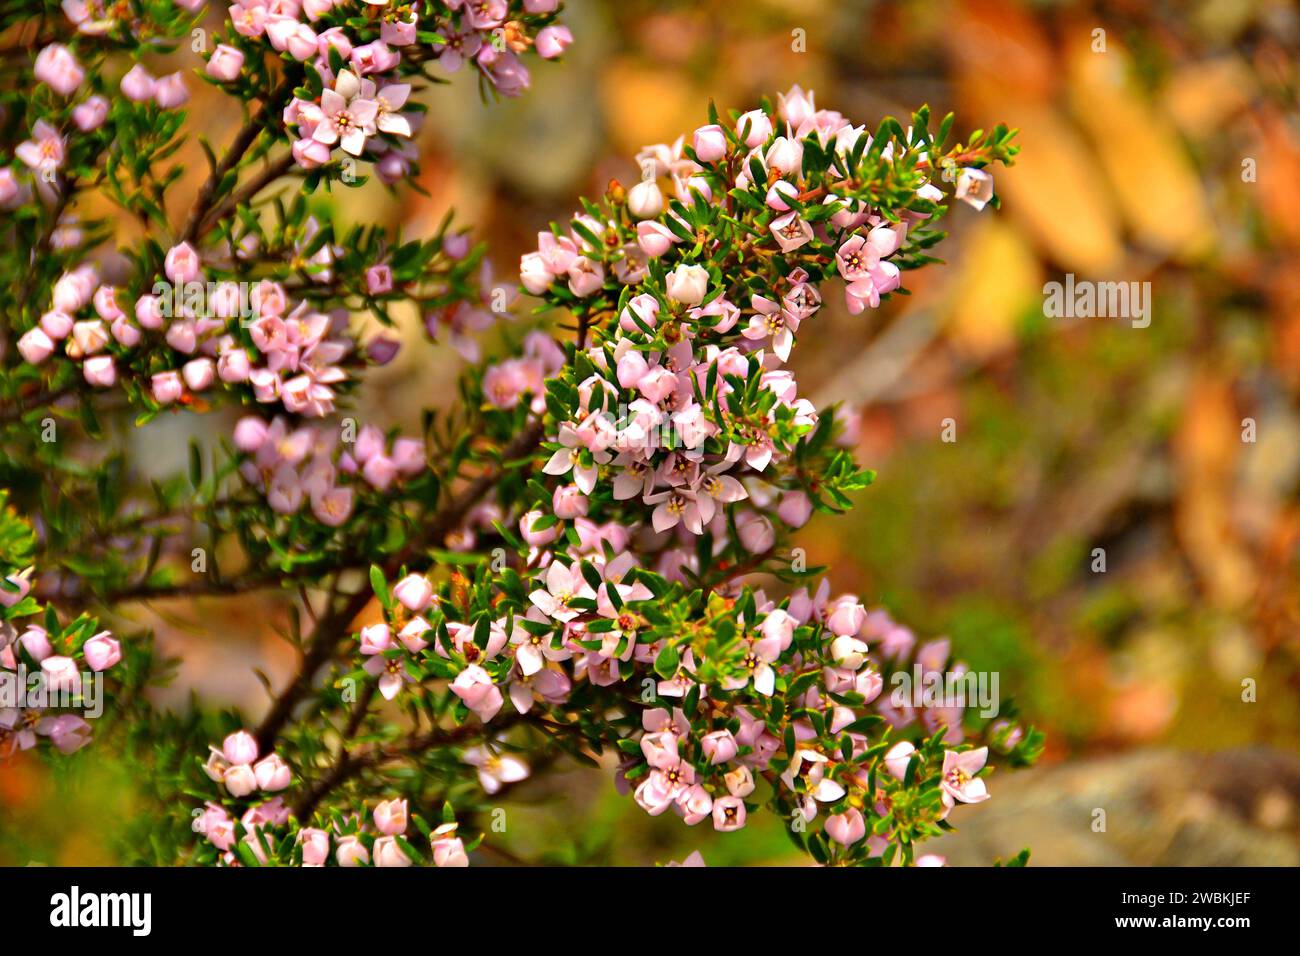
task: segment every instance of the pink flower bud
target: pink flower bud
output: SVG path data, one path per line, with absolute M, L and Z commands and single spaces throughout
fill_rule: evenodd
M 827 627 L 835 634 L 839 636 L 854 636 L 861 630 L 866 618 L 866 612 L 864 607 L 853 598 L 837 600 L 827 619 Z
M 398 471 L 405 475 L 413 475 L 422 472 L 426 466 L 426 455 L 424 443 L 420 440 L 407 437 L 403 437 L 395 440 L 393 444 L 391 458 Z
M 248 380 L 251 370 L 251 363 L 246 351 L 241 347 L 236 346 L 224 352 L 218 357 L 217 366 L 218 377 L 224 382 L 231 384 L 240 383 Z
M 142 335 L 139 328 L 124 317 L 112 321 L 111 330 L 114 339 L 126 348 L 133 348 L 140 343 Z
M 905 778 L 907 768 L 911 758 L 915 751 L 915 747 L 909 742 L 904 741 L 896 744 L 885 754 L 884 761 L 887 770 L 892 776 L 901 781 Z
M 409 574 L 396 584 L 392 591 L 393 597 L 409 610 L 417 613 L 426 609 L 429 605 L 432 598 L 432 585 L 423 575 L 415 574 Z
M 135 315 L 138 323 L 145 329 L 156 330 L 161 328 L 163 324 L 163 318 L 160 300 L 155 295 L 143 295 L 137 301 L 135 307 Z
M 59 655 L 53 655 L 41 660 L 41 670 L 47 690 L 56 692 L 65 691 L 74 693 L 79 691 L 81 685 L 80 676 L 76 662 L 70 657 Z
M 222 747 L 222 755 L 232 764 L 252 764 L 258 757 L 258 746 L 254 737 L 246 731 L 240 730 L 229 735 L 224 739 Z
M 116 370 L 113 360 L 109 355 L 91 357 L 83 364 L 83 375 L 88 384 L 97 387 L 110 388 L 116 381 Z
M 561 55 L 564 51 L 574 40 L 570 29 L 562 25 L 552 25 L 544 28 L 538 32 L 535 42 L 536 52 L 544 59 L 553 59 Z
M 706 735 L 700 740 L 701 749 L 711 764 L 716 765 L 726 763 L 734 759 L 738 751 L 738 743 L 730 730 L 723 729 Z
M 38 725 L 39 730 L 48 736 L 55 747 L 64 754 L 70 754 L 82 748 L 90 741 L 92 734 L 90 725 L 82 718 L 74 714 L 62 714 L 56 717 L 43 719 Z
M 832 839 L 846 847 L 858 842 L 866 836 L 866 830 L 865 821 L 860 811 L 855 808 L 851 808 L 846 812 L 830 816 L 825 825 L 826 834 Z
M 656 182 L 651 180 L 638 183 L 629 190 L 627 199 L 628 209 L 635 218 L 642 220 L 652 219 L 659 215 L 664 209 L 664 198 L 662 192 Z
M 84 72 L 69 49 L 61 44 L 52 44 L 43 48 L 34 61 L 34 76 L 37 81 L 45 84 L 62 96 L 67 97 L 77 89 L 84 79 Z
M 552 525 L 546 528 L 534 530 L 532 525 L 544 516 L 541 511 L 534 510 L 526 513 L 520 520 L 519 527 L 521 537 L 531 547 L 543 547 L 556 539 L 560 529 L 558 525 Z
M 253 769 L 258 787 L 264 791 L 273 792 L 283 790 L 291 784 L 292 774 L 290 768 L 278 755 L 273 753 L 254 764 Z
M 182 375 L 186 383 L 191 390 L 197 392 L 203 391 L 211 386 L 215 378 L 215 363 L 209 357 L 202 357 L 186 363 L 182 368 Z
M 38 326 L 23 334 L 17 342 L 17 347 L 24 360 L 33 365 L 37 365 L 44 361 L 54 350 L 54 344 L 44 330 Z
M 330 841 L 329 834 L 324 830 L 317 828 L 305 828 L 300 830 L 297 839 L 302 848 L 302 862 L 305 867 L 321 867 L 325 865 L 329 855 Z
M 393 278 L 390 266 L 382 264 L 369 267 L 365 272 L 367 291 L 372 295 L 379 295 L 390 291 L 393 287 Z
M 198 254 L 187 241 L 171 248 L 165 256 L 164 269 L 167 276 L 174 284 L 183 284 L 197 279 L 200 272 L 200 260 Z
M 109 104 L 106 98 L 96 94 L 74 108 L 72 115 L 74 123 L 81 132 L 90 132 L 101 127 L 108 115 Z
M 373 846 L 374 861 L 375 867 L 409 867 L 414 864 L 397 842 L 394 836 L 382 836 L 376 840 Z
M 672 245 L 679 240 L 668 228 L 661 223 L 652 221 L 644 221 L 637 224 L 637 243 L 641 250 L 650 258 L 656 258 L 665 254 Z
M 763 554 L 772 548 L 775 542 L 775 532 L 769 520 L 760 514 L 749 512 L 739 517 L 736 522 L 740 543 L 752 554 Z
M 121 80 L 121 91 L 126 97 L 134 102 L 145 102 L 150 100 L 154 97 L 156 81 L 152 75 L 140 64 L 136 64 Z
M 238 798 L 246 796 L 254 792 L 257 788 L 257 779 L 252 767 L 247 764 L 240 764 L 229 767 L 226 771 L 222 781 L 228 792 L 234 797 Z
M 388 625 L 383 622 L 363 627 L 360 633 L 360 650 L 363 655 L 371 656 L 388 650 L 392 645 L 391 631 Z
M 736 120 L 736 132 L 742 137 L 746 146 L 752 149 L 764 144 L 770 136 L 773 130 L 771 119 L 762 109 L 747 111 Z
M 457 828 L 455 822 L 441 826 L 434 830 L 430 837 L 434 863 L 438 868 L 459 868 L 468 867 L 469 863 L 462 839 L 454 835 Z
M 727 151 L 727 139 L 725 133 L 720 126 L 714 124 L 701 127 L 696 130 L 693 137 L 693 147 L 699 161 L 705 163 L 715 162 L 725 156 Z
M 335 859 L 340 867 L 355 867 L 370 862 L 370 855 L 365 847 L 355 835 L 347 835 L 340 838 L 335 853 Z
M 811 515 L 813 506 L 807 494 L 802 491 L 795 490 L 787 492 L 782 496 L 777 512 L 781 520 L 792 528 L 799 528 L 806 524 Z
M 39 664 L 53 654 L 53 648 L 45 629 L 36 625 L 29 625 L 19 638 L 19 642 L 28 655 Z M 0 591 L 1 595 L 9 592 Z
M 158 79 L 155 84 L 154 95 L 155 102 L 164 109 L 171 109 L 179 107 L 189 100 L 189 94 L 184 82 L 181 72 L 174 72 Z
M 111 636 L 109 632 L 103 631 L 88 639 L 83 646 L 83 655 L 87 665 L 92 671 L 99 672 L 109 669 L 118 663 L 121 659 L 121 651 L 119 642 Z
M 234 430 L 233 440 L 237 449 L 246 453 L 256 452 L 266 441 L 268 430 L 267 423 L 262 419 L 255 416 L 245 416 L 239 420 Z
M 381 802 L 376 806 L 373 812 L 375 824 L 379 831 L 384 834 L 393 836 L 403 834 L 407 828 L 408 818 L 407 800 L 394 799 Z
M 380 491 L 386 490 L 397 475 L 396 467 L 392 459 L 385 455 L 379 454 L 373 456 L 366 461 L 362 469 L 362 476 L 371 486 Z
M 208 61 L 205 70 L 208 75 L 221 82 L 230 82 L 238 78 L 244 64 L 244 53 L 237 48 L 222 44 L 218 44 Z
M 574 484 L 557 487 L 554 493 L 552 505 L 556 517 L 562 520 L 570 520 L 588 514 L 588 499 Z
M 709 274 L 706 269 L 698 265 L 679 264 L 667 277 L 666 291 L 669 298 L 687 305 L 700 305 L 708 291 Z
M 150 383 L 154 401 L 162 405 L 172 405 L 172 402 L 177 402 L 185 392 L 185 387 L 181 383 L 181 374 L 174 372 L 154 372 Z

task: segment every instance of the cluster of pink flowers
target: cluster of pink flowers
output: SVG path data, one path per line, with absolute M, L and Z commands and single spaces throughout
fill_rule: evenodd
M 121 661 L 121 644 L 105 629 L 86 639 L 77 649 L 61 646 L 61 640 L 36 623 L 27 623 L 20 632 L 10 620 L 0 620 L 0 670 L 19 675 L 18 687 L 30 687 L 30 682 L 20 679 L 24 656 L 39 665 L 44 695 L 79 695 L 83 687 L 83 667 L 95 673 L 107 671 Z M 92 735 L 91 725 L 82 717 L 72 712 L 54 712 L 43 706 L 0 706 L 0 760 L 35 746 L 39 737 L 47 737 L 55 748 L 64 753 L 73 753 L 89 743 Z M 0 589 L 0 607 L 13 608 L 29 594 L 33 568 L 7 575 L 6 580 L 15 590 Z
M 453 73 L 470 61 L 500 94 L 514 96 L 528 87 L 530 75 L 518 55 L 533 45 L 543 58 L 558 57 L 573 39 L 568 28 L 555 24 L 545 25 L 532 38 L 512 14 L 547 15 L 558 10 L 558 0 L 506 0 L 451 0 L 434 6 L 434 16 L 422 20 L 418 5 L 398 0 L 364 0 L 366 26 L 358 28 L 354 12 L 335 0 L 240 0 L 228 10 L 234 31 L 245 38 L 264 38 L 274 50 L 313 67 L 325 86 L 318 100 L 295 99 L 284 112 L 285 124 L 298 130 L 292 153 L 301 167 L 313 168 L 328 162 L 336 146 L 355 158 L 367 154 L 376 160 L 376 173 L 389 183 L 408 175 L 416 152 L 408 141 L 418 127 L 421 114 L 401 112 L 411 93 L 411 84 L 402 81 L 404 52 L 418 47 L 420 31 L 436 33 L 442 41 L 432 49 L 443 69 Z M 222 83 L 237 80 L 245 63 L 244 51 L 231 44 L 219 44 L 206 65 L 208 74 Z M 331 53 L 347 65 L 335 74 Z
M 309 868 L 325 867 L 332 861 L 339 867 L 411 867 L 415 862 L 400 843 L 410 824 L 407 800 L 391 799 L 377 803 L 372 812 L 372 827 L 364 826 L 353 816 L 330 828 L 305 827 L 293 833 L 293 842 L 300 852 L 301 866 Z M 282 828 L 288 823 L 290 813 L 280 796 L 247 808 L 239 820 L 244 832 L 241 841 L 235 820 L 223 805 L 209 801 L 202 811 L 197 811 L 192 828 L 222 852 L 221 862 L 228 866 L 241 865 L 235 850 L 236 842 L 242 842 L 258 863 L 263 865 L 269 862 L 267 851 Z M 433 865 L 440 868 L 468 867 L 469 863 L 467 852 L 455 821 L 440 825 L 430 833 L 430 847 Z
M 249 457 L 239 465 L 246 482 L 262 491 L 273 510 L 286 515 L 296 514 L 308 502 L 317 520 L 334 528 L 346 522 L 354 510 L 356 491 L 353 475 L 378 492 L 386 491 L 397 482 L 422 472 L 426 466 L 424 443 L 413 437 L 398 437 L 389 444 L 381 430 L 370 424 L 359 429 L 353 442 L 345 442 L 344 425 L 292 427 L 286 419 L 277 417 L 269 423 L 256 416 L 245 416 L 236 425 L 233 437 L 235 448 Z
M 204 769 L 211 780 L 222 785 L 233 798 L 244 798 L 258 791 L 273 793 L 285 790 L 292 782 L 292 771 L 278 754 L 272 753 L 259 759 L 259 749 L 255 739 L 248 731 L 240 730 L 229 735 L 224 739 L 221 748 L 212 747 Z
M 494 364 L 487 368 L 483 378 L 484 399 L 490 404 L 498 408 L 508 409 L 516 407 L 526 395 L 530 398 L 530 409 L 539 414 L 544 408 L 544 380 L 564 366 L 565 357 L 563 351 L 552 337 L 540 332 L 534 332 L 525 337 L 521 355 Z
M 36 326 L 19 337 L 18 350 L 34 366 L 45 361 L 62 341 L 65 355 L 81 363 L 84 379 L 95 387 L 111 388 L 118 380 L 118 360 L 127 358 L 146 341 L 145 332 L 161 337 L 170 351 L 159 348 L 153 353 L 181 365 L 151 372 L 146 386 L 157 404 L 168 405 L 209 389 L 219 380 L 229 385 L 247 384 L 258 403 L 280 402 L 286 410 L 309 417 L 327 416 L 334 410 L 335 386 L 349 376 L 339 364 L 355 347 L 348 333 L 346 312 L 340 310 L 328 315 L 311 310 L 305 301 L 293 307 L 282 285 L 265 279 L 251 287 L 232 281 L 204 282 L 199 255 L 185 242 L 167 252 L 164 267 L 168 283 L 158 283 L 152 291 L 137 298 L 129 315 L 119 302 L 120 289 L 100 282 L 98 269 L 88 262 L 68 272 L 55 284 L 51 306 Z M 245 325 L 253 354 L 239 335 Z

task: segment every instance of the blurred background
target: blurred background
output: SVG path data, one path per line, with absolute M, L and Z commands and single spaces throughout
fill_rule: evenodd
M 940 265 L 904 276 L 912 295 L 852 318 L 834 294 L 800 339 L 793 364 L 818 405 L 840 401 L 861 411 L 857 457 L 879 474 L 849 517 L 815 521 L 802 533 L 810 564 L 828 564 L 833 584 L 889 609 L 923 636 L 948 635 L 972 669 L 998 671 L 1001 688 L 1049 737 L 1038 769 L 991 777 L 992 801 L 956 815 L 959 832 L 927 846 L 957 864 L 984 865 L 1030 846 L 1033 863 L 1069 865 L 1300 864 L 1300 116 L 1296 111 L 1300 13 L 1288 0 L 1081 3 L 1022 0 L 751 0 L 569 0 L 565 19 L 577 39 L 562 65 L 532 63 L 533 89 L 520 100 L 483 106 L 468 75 L 424 94 L 433 109 L 421 135 L 424 197 L 371 185 L 321 198 L 317 215 L 401 223 L 409 235 L 433 229 L 450 207 L 489 244 L 499 280 L 508 282 L 539 229 L 576 209 L 576 198 L 637 177 L 633 153 L 704 124 L 707 103 L 746 109 L 796 83 L 816 91 L 816 103 L 869 126 L 923 104 L 958 115 L 954 136 L 1001 121 L 1020 128 L 1018 164 L 995 175 L 1002 211 L 954 210 Z M 609 775 L 573 766 L 514 790 L 506 845 L 521 859 L 629 864 L 681 859 L 698 847 L 710 864 L 793 862 L 776 820 L 729 838 L 645 814 L 615 794 Z M 132 810 L 128 781 L 93 749 L 57 779 L 29 760 L 0 767 L 0 863 L 112 863 L 115 821 Z M 258 713 L 267 700 L 252 667 L 283 683 L 293 656 L 268 630 L 277 606 L 214 600 L 128 610 L 182 660 L 177 680 L 158 700 L 184 708 L 189 693 Z M 462 360 L 449 344 L 428 345 L 410 314 L 406 348 L 369 391 L 366 416 L 415 427 L 420 406 L 449 402 Z M 1085 280 L 1149 282 L 1153 299 L 1149 328 L 1114 319 L 1047 318 L 1042 286 L 1068 273 Z M 191 416 L 173 416 L 129 437 L 143 473 L 182 468 Z M 213 142 L 228 140 L 239 117 L 206 87 L 191 106 Z M 944 419 L 956 422 L 956 442 L 941 441 Z M 1094 831 L 1095 809 L 1106 810 L 1106 832 Z

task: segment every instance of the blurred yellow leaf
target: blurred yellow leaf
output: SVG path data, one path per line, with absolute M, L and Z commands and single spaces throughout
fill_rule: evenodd
M 1183 261 L 1200 257 L 1212 248 L 1215 233 L 1202 186 L 1171 122 L 1148 103 L 1133 79 L 1130 58 L 1111 30 L 1104 52 L 1094 52 L 1090 28 L 1081 25 L 1065 43 L 1069 96 L 1074 116 L 1090 135 L 1124 216 L 1143 246 Z M 1067 189 L 1074 185 L 1066 178 Z
M 986 357 L 1013 343 L 1017 318 L 1039 297 L 1041 274 L 1037 259 L 1029 245 L 1016 229 L 999 218 L 988 216 L 981 218 L 969 235 L 964 237 L 963 248 L 969 250 L 960 263 L 954 287 L 954 305 L 949 317 L 949 337 L 959 349 L 976 359 Z

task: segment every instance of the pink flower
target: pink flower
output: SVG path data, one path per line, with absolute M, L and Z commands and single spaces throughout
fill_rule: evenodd
M 569 520 L 586 515 L 588 510 L 588 499 L 574 484 L 558 486 L 553 495 L 552 507 L 557 518 L 564 520 Z
M 231 82 L 238 78 L 244 64 L 244 54 L 242 50 L 225 44 L 219 44 L 214 50 L 205 67 L 205 71 L 208 75 L 221 82 Z
M 993 179 L 991 175 L 983 170 L 971 168 L 964 168 L 959 171 L 955 192 L 955 198 L 968 204 L 977 210 L 982 210 L 993 197 Z
M 530 775 L 529 767 L 521 760 L 513 755 L 506 753 L 496 754 L 484 747 L 474 747 L 465 752 L 464 759 L 467 763 L 478 768 L 478 778 L 485 792 L 490 795 L 498 793 L 504 785 L 522 781 Z
M 652 180 L 646 180 L 638 183 L 629 190 L 627 199 L 628 209 L 634 217 L 640 220 L 652 219 L 659 215 L 664 209 L 664 198 L 662 192 L 656 182 Z
M 83 646 L 83 655 L 87 664 L 92 671 L 99 672 L 111 668 L 121 660 L 120 643 L 112 637 L 108 631 L 103 631 L 88 639 Z
M 382 264 L 369 267 L 365 274 L 368 294 L 377 295 L 391 291 L 393 284 L 393 279 L 391 269 L 388 265 Z
M 826 623 L 828 628 L 838 636 L 855 636 L 862 628 L 866 619 L 866 611 L 864 606 L 851 597 L 846 597 L 836 601 L 832 607 Z
M 378 104 L 360 96 L 361 82 L 355 73 L 344 69 L 335 81 L 334 88 L 322 91 L 321 100 L 322 116 L 311 137 L 314 141 L 327 145 L 339 144 L 343 150 L 358 157 L 364 150 L 367 137 L 374 134 L 376 130 L 374 122 L 378 112 Z
M 370 854 L 357 836 L 349 834 L 340 838 L 335 851 L 335 859 L 340 867 L 356 867 L 370 862 Z
M 747 111 L 736 120 L 736 131 L 742 138 L 746 146 L 752 149 L 764 144 L 771 135 L 773 126 L 770 118 L 762 109 Z
M 669 298 L 687 305 L 698 306 L 707 294 L 710 273 L 700 265 L 679 264 L 668 276 L 666 282 L 666 292 Z
M 44 83 L 62 96 L 67 97 L 77 89 L 84 79 L 85 73 L 67 47 L 61 44 L 49 44 L 37 55 L 34 65 L 34 75 L 37 81 Z
M 729 795 L 717 798 L 713 804 L 712 813 L 715 830 L 722 832 L 730 832 L 744 828 L 746 821 L 746 809 L 743 801 L 736 797 Z
M 915 747 L 909 742 L 903 741 L 896 744 L 886 752 L 884 760 L 887 771 L 894 777 L 900 781 L 904 779 L 912 756 L 915 752 Z
M 330 844 L 329 834 L 324 830 L 317 828 L 305 828 L 299 831 L 297 839 L 302 848 L 302 861 L 304 867 L 323 867 L 328 859 Z
M 109 355 L 91 357 L 83 364 L 83 375 L 88 384 L 97 387 L 107 388 L 112 386 L 116 381 L 116 370 L 113 360 Z
M 800 218 L 797 213 L 792 211 L 780 217 L 772 222 L 769 227 L 779 246 L 783 252 L 789 252 L 799 248 L 813 239 L 812 226 L 806 221 Z
M 451 685 L 452 691 L 485 723 L 489 722 L 499 711 L 503 703 L 503 698 L 501 693 L 485 670 L 477 665 L 470 665 L 458 675 Z
M 845 812 L 828 817 L 825 827 L 827 835 L 832 839 L 846 847 L 850 846 L 862 840 L 866 835 L 866 828 L 865 821 L 860 811 L 855 808 L 851 808 Z
M 771 550 L 775 543 L 775 533 L 770 521 L 762 515 L 748 511 L 736 520 L 737 531 L 741 545 L 752 554 L 763 554 Z
M 40 663 L 53 654 L 53 648 L 45 629 L 36 625 L 29 625 L 19 638 L 19 642 L 22 647 L 33 660 Z M 0 596 L 14 596 L 12 592 L 0 590 Z M 25 587 L 18 592 L 18 597 L 24 596 L 27 592 Z M 8 580 L 13 583 L 12 575 Z
M 382 834 L 393 836 L 404 834 L 408 824 L 408 804 L 406 800 L 393 799 L 381 802 L 375 807 L 373 814 L 375 825 Z
M 373 846 L 374 865 L 378 867 L 409 867 L 413 865 L 413 861 L 408 857 L 394 836 L 382 836 L 376 840 Z
M 52 718 L 43 718 L 37 725 L 38 732 L 49 737 L 53 745 L 63 754 L 70 754 L 82 748 L 90 741 L 92 734 L 91 726 L 82 718 L 74 714 L 62 714 Z
M 394 598 L 410 611 L 417 613 L 424 611 L 430 604 L 432 597 L 432 586 L 426 577 L 416 574 L 409 574 L 395 585 L 392 592 Z
M 709 733 L 701 739 L 700 745 L 703 753 L 713 765 L 726 763 L 734 759 L 738 751 L 738 743 L 730 730 L 723 729 Z
M 81 686 L 80 675 L 75 661 L 69 657 L 58 655 L 51 655 L 40 662 L 41 670 L 47 690 L 56 692 L 60 691 L 77 692 Z
M 726 135 L 720 126 L 713 124 L 698 128 L 693 135 L 693 146 L 697 159 L 701 162 L 709 163 L 717 161 L 726 155 L 728 145 Z
M 232 764 L 252 764 L 258 757 L 258 747 L 256 741 L 251 734 L 242 730 L 229 735 L 224 739 L 221 752 L 224 758 Z
M 555 561 L 546 570 L 545 589 L 539 588 L 531 592 L 529 600 L 545 614 L 556 620 L 566 622 L 573 620 L 580 612 L 569 606 L 571 601 L 578 598 L 595 599 L 595 593 L 586 582 L 576 563 L 571 567 L 566 566 L 561 562 Z
M 165 257 L 164 270 L 167 276 L 174 284 L 181 285 L 193 281 L 198 278 L 200 271 L 200 260 L 198 254 L 188 242 L 183 242 L 169 250 Z
M 975 775 L 983 769 L 987 761 L 988 747 L 983 747 L 964 752 L 945 751 L 941 782 L 944 804 L 951 808 L 955 802 L 970 803 L 978 803 L 987 800 L 990 795 L 983 780 Z
M 451 868 L 468 867 L 469 863 L 462 839 L 456 836 L 457 824 L 449 823 L 436 828 L 430 836 L 431 848 L 435 866 L 442 868 Z
M 154 95 L 155 102 L 164 109 L 170 109 L 178 107 L 188 101 L 189 94 L 184 82 L 183 75 L 179 72 L 174 72 L 158 79 L 155 84 Z
M 568 27 L 561 25 L 553 25 L 542 28 L 538 33 L 535 40 L 535 48 L 539 56 L 545 59 L 553 59 L 561 55 L 573 41 L 573 36 Z
M 252 768 L 259 788 L 265 791 L 272 792 L 283 790 L 291 784 L 292 774 L 288 765 L 276 754 L 272 753 L 256 763 Z
M 567 271 L 569 288 L 576 297 L 583 298 L 590 297 L 602 288 L 605 280 L 605 271 L 601 264 L 584 256 L 578 256 Z
M 134 102 L 146 102 L 154 98 L 157 80 L 141 65 L 137 64 L 123 76 L 120 85 L 121 91 L 130 100 Z
M 65 156 L 65 140 L 52 125 L 43 120 L 37 120 L 33 128 L 33 139 L 22 143 L 14 150 L 15 155 L 33 170 L 43 175 L 49 175 L 62 166 Z
M 24 360 L 33 365 L 37 365 L 44 361 L 55 349 L 54 343 L 41 327 L 37 326 L 22 335 L 17 342 L 17 347 Z
M 650 258 L 656 258 L 665 254 L 671 246 L 681 240 L 670 229 L 661 223 L 653 221 L 644 221 L 637 224 L 637 243 L 641 250 Z

